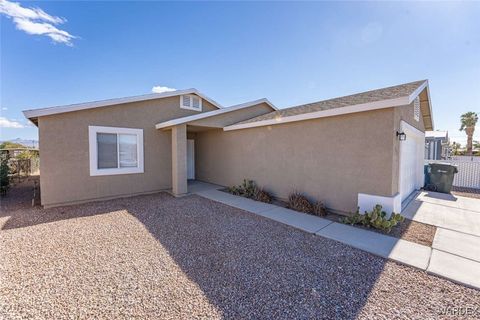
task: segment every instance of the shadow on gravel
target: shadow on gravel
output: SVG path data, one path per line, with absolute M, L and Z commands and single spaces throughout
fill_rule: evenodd
M 155 209 L 150 211 L 134 205 L 127 206 L 128 211 L 141 221 L 169 253 L 187 276 L 199 286 L 209 301 L 222 311 L 224 318 L 307 319 L 355 319 L 363 308 L 384 267 L 385 260 L 327 239 L 300 231 L 258 216 L 197 196 L 175 198 L 163 193 L 148 200 Z

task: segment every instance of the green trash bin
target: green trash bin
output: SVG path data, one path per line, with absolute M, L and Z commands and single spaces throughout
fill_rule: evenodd
M 458 171 L 457 167 L 453 165 L 446 163 L 432 163 L 429 165 L 428 176 L 428 189 L 438 192 L 445 193 L 450 193 L 452 187 L 454 176 Z

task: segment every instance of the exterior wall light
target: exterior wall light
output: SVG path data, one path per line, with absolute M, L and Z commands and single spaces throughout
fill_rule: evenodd
M 401 141 L 405 141 L 406 139 L 406 134 L 403 132 L 398 132 L 397 130 L 396 135 L 400 142 Z

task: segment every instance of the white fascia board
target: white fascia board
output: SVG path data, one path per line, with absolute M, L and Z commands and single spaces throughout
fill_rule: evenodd
M 170 92 L 149 94 L 145 95 L 129 97 L 104 100 L 84 103 L 44 108 L 38 109 L 26 110 L 22 111 L 26 118 L 30 119 L 38 117 L 82 110 L 102 107 L 120 104 L 143 101 L 178 96 L 185 94 L 196 94 L 216 107 L 220 109 L 223 107 L 213 100 L 204 95 L 193 88 L 192 89 L 180 90 Z
M 413 102 L 413 101 L 428 85 L 428 80 L 425 80 L 415 91 L 410 94 L 409 99 L 409 104 Z
M 279 110 L 266 99 L 261 99 L 240 104 L 221 109 L 215 110 L 181 118 L 175 119 L 160 123 L 156 124 L 155 127 L 157 129 L 161 129 L 181 124 L 203 119 L 222 114 L 242 109 L 254 106 L 259 104 L 264 103 L 268 104 L 273 110 Z
M 428 80 L 425 80 L 409 97 L 410 102 L 409 105 L 425 88 L 427 92 L 427 93 L 429 109 L 431 122 L 432 124 L 432 132 L 434 129 L 434 123 L 432 110 L 432 106 L 429 89 L 429 85 Z
M 281 117 L 277 117 L 277 118 L 241 124 L 236 124 L 228 126 L 223 129 L 225 131 L 237 130 L 241 129 L 280 124 L 319 118 L 341 115 L 346 114 L 366 111 L 386 108 L 406 105 L 410 104 L 409 96 L 405 96 L 399 98 L 383 100 L 374 102 L 355 105 L 308 113 L 293 116 Z

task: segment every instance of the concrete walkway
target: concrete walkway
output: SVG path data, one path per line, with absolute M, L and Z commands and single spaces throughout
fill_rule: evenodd
M 476 199 L 428 191 L 424 191 L 419 193 L 415 199 L 409 203 L 402 213 L 406 218 L 423 223 L 472 235 L 480 236 L 480 199 Z
M 259 215 L 283 223 L 301 230 L 334 240 L 388 259 L 424 270 L 428 272 L 468 286 L 480 289 L 480 237 L 445 229 L 438 228 L 434 241 L 433 248 L 404 240 L 347 225 L 280 207 L 229 194 L 225 192 L 217 190 L 218 188 L 206 186 L 194 193 L 206 198 Z
M 427 271 L 428 272 L 474 288 L 480 289 L 480 237 L 438 227 L 435 236 L 432 247 L 432 254 Z
M 427 272 L 476 288 L 480 288 L 480 199 L 471 198 L 427 191 L 422 191 L 409 203 L 402 213 L 406 217 L 412 220 L 436 226 L 437 229 L 432 247 L 432 254 Z

